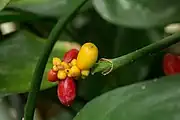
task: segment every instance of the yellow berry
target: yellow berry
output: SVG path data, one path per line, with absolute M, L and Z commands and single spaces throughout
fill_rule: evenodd
M 72 67 L 73 66 L 76 66 L 77 60 L 75 59 L 74 58 L 71 62 Z
M 61 62 L 61 67 L 62 65 L 64 69 L 67 69 L 71 67 L 67 64 L 69 63 L 63 62 Z
M 89 69 L 96 63 L 98 56 L 98 48 L 92 43 L 86 43 L 83 45 L 82 46 L 80 50 L 77 57 L 77 64 L 78 68 L 82 69 L 80 70 L 85 70 Z
M 57 66 L 55 64 L 52 69 L 54 70 L 52 71 L 58 71 L 59 70 Z
M 59 58 L 55 57 L 53 59 L 53 65 L 60 65 L 61 64 L 61 60 Z
M 61 70 L 59 70 L 57 75 L 58 79 L 62 80 L 66 78 L 67 75 L 66 75 L 65 71 Z
M 67 76 L 76 77 L 80 76 L 80 72 L 81 73 L 79 68 L 76 66 L 72 66 L 69 72 L 69 75 Z
M 81 73 L 82 76 L 88 76 L 90 72 L 89 70 L 82 70 Z

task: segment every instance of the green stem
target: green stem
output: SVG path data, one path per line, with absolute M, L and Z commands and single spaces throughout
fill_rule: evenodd
M 157 52 L 170 46 L 178 42 L 179 40 L 180 42 L 180 33 L 176 33 L 174 34 L 156 42 L 140 49 L 126 55 L 118 57 L 119 58 L 110 59 L 106 59 L 102 58 L 93 68 L 92 70 L 92 74 L 99 72 L 103 72 L 101 73 L 105 75 L 107 74 L 111 72 L 111 71 L 116 69 L 127 64 L 131 63 L 140 58 L 144 56 L 149 55 L 155 52 Z
M 24 118 L 26 120 L 33 120 L 34 112 L 36 103 L 37 95 L 37 94 L 39 91 L 42 80 L 43 75 L 46 64 L 48 60 L 50 54 L 54 45 L 58 39 L 59 35 L 60 35 L 67 24 L 76 14 L 79 10 L 87 1 L 88 0 L 72 0 L 71 4 L 69 4 L 70 8 L 67 9 L 67 14 L 66 12 L 65 16 L 60 18 L 55 26 L 52 30 L 48 38 L 49 41 L 47 42 L 43 52 L 37 64 L 34 72 L 33 77 L 31 84 L 31 88 L 29 92 L 28 99 L 26 105 L 25 113 Z

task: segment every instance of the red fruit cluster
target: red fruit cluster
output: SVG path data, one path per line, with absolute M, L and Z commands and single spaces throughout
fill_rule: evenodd
M 57 77 L 57 71 L 53 71 L 53 69 L 51 69 L 48 73 L 48 81 L 53 82 L 54 82 L 58 81 L 58 85 L 57 92 L 58 97 L 61 103 L 66 106 L 70 106 L 73 102 L 76 96 L 76 86 L 75 81 L 72 77 L 68 77 L 68 76 L 64 79 L 63 80 L 59 80 Z M 77 49 L 72 49 L 65 53 L 65 54 L 63 58 L 63 60 L 64 62 L 69 63 L 74 59 L 76 59 L 79 52 Z
M 168 53 L 164 55 L 163 62 L 163 69 L 165 74 L 167 75 L 171 75 L 180 73 L 180 56 L 175 55 Z

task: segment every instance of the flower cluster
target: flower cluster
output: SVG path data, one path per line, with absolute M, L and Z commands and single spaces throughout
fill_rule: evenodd
M 67 106 L 70 106 L 73 102 L 76 96 L 76 87 L 75 80 L 84 79 L 89 75 L 91 67 L 94 65 L 97 60 L 98 54 L 98 48 L 92 43 L 86 43 L 80 48 L 79 52 L 77 49 L 72 49 L 66 52 L 62 60 L 60 58 L 56 57 L 53 58 L 52 63 L 53 64 L 52 68 L 48 73 L 48 81 L 53 82 L 59 81 L 58 86 L 57 92 L 58 96 L 58 97 L 61 103 Z

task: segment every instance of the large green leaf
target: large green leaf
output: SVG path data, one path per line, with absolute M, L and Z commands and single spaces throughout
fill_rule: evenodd
M 0 88 L 0 92 L 15 92 L 20 93 L 25 92 L 29 90 L 32 78 L 32 75 L 35 68 L 37 62 L 45 44 L 46 40 L 39 38 L 36 36 L 26 31 L 20 31 L 4 40 L 0 42 Z M 57 56 L 62 57 L 66 50 L 67 51 L 70 47 L 65 46 L 65 42 L 57 42 L 54 47 L 45 70 L 45 75 L 44 73 L 43 81 L 41 87 L 42 90 L 53 86 L 57 84 L 51 83 L 47 81 L 46 74 L 47 76 L 47 72 L 52 66 L 52 56 Z
M 8 8 L 12 8 L 19 9 L 25 11 L 31 12 L 36 14 L 48 16 L 54 17 L 58 17 L 64 14 L 64 12 L 65 14 L 68 7 L 72 7 L 73 6 L 69 6 L 69 3 L 73 0 L 13 0 L 8 6 Z M 85 9 L 83 6 L 82 10 L 84 10 L 91 7 L 91 3 L 89 2 L 88 1 L 88 5 L 85 6 Z
M 143 28 L 152 27 L 169 23 L 179 20 L 180 20 L 179 14 L 180 6 L 180 1 L 178 0 L 93 0 L 93 4 L 95 8 L 102 17 L 106 20 L 110 22 L 115 24 L 128 26 L 131 27 L 136 27 Z
M 27 11 L 38 14 L 43 15 L 53 16 L 57 16 L 63 14 L 64 10 L 67 9 L 68 0 L 14 0 L 7 6 L 10 8 L 17 8 L 22 10 Z
M 0 0 L 0 11 L 11 1 L 9 0 Z
M 77 115 L 74 119 L 75 120 L 179 120 L 180 118 L 180 113 L 179 115 L 180 107 L 180 101 L 179 103 L 180 95 L 180 75 L 175 75 L 177 76 L 172 76 L 164 77 L 147 82 L 140 83 L 120 88 L 114 90 L 106 93 L 86 104 L 84 108 Z

